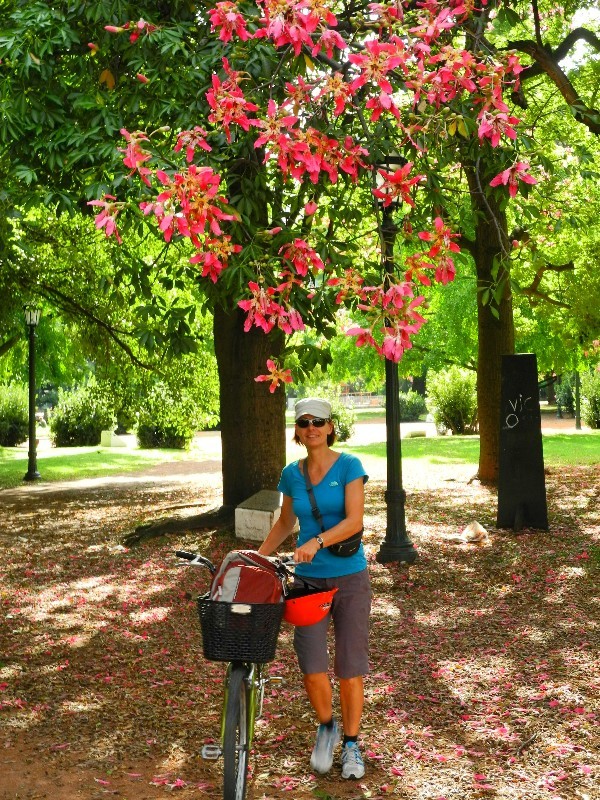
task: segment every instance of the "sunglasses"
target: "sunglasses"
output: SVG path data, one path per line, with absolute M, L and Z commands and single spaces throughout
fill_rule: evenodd
M 299 428 L 306 429 L 311 425 L 316 428 L 321 428 L 331 420 L 323 418 L 315 418 L 313 419 L 302 419 L 296 420 L 296 424 Z

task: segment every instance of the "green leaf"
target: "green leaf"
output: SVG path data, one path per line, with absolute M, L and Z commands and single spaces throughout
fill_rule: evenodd
M 512 28 L 522 24 L 522 20 L 518 13 L 512 9 L 506 6 L 502 6 L 498 12 L 494 26 L 496 28 L 496 23 L 500 26 L 507 28 Z

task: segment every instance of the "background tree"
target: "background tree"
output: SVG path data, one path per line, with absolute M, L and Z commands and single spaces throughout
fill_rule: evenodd
M 508 156 L 498 148 L 473 146 L 474 134 L 472 121 L 466 113 L 464 99 L 447 109 L 441 137 L 454 137 L 465 179 L 457 180 L 456 175 L 442 170 L 439 190 L 446 212 L 462 232 L 462 246 L 472 255 L 477 275 L 478 327 L 477 383 L 480 432 L 479 478 L 488 482 L 496 482 L 498 467 L 500 382 L 501 356 L 515 351 L 514 306 L 519 293 L 540 300 L 539 284 L 543 273 L 565 272 L 565 262 L 548 260 L 542 268 L 539 257 L 529 285 L 520 286 L 513 278 L 514 254 L 513 243 L 522 225 L 522 213 L 533 219 L 546 213 L 539 208 L 544 202 L 543 192 L 550 162 L 546 154 L 556 141 L 547 126 L 540 126 L 540 117 L 532 108 L 534 98 L 540 99 L 535 77 L 542 74 L 557 78 L 558 70 L 548 71 L 526 67 L 528 57 L 524 56 L 525 69 L 519 73 L 520 84 L 513 94 L 513 104 L 505 103 L 505 123 L 518 117 L 523 117 L 522 134 L 515 145 L 512 161 L 503 170 L 500 160 Z M 544 25 L 539 20 L 554 16 L 550 6 L 540 11 L 541 5 L 491 3 L 467 21 L 467 50 L 476 53 L 482 48 L 509 57 L 519 48 L 524 55 L 533 52 L 532 48 L 512 39 L 515 26 L 532 33 L 539 44 L 543 32 L 548 35 L 543 48 L 534 48 L 538 56 L 544 48 L 560 62 L 579 37 L 594 44 L 597 40 L 591 31 L 581 31 L 574 36 L 570 32 L 570 21 L 576 6 L 570 6 L 567 16 L 557 15 L 560 24 Z M 592 82 L 582 85 L 592 98 L 594 90 Z M 540 186 L 542 192 L 535 201 L 530 200 L 533 184 L 533 195 Z M 545 231 L 547 250 L 552 260 L 553 254 Z M 586 164 L 579 163 L 579 171 L 586 173 Z M 531 173 L 544 180 L 537 185 Z M 540 60 L 548 68 L 548 58 Z M 588 114 L 583 117 L 589 122 L 592 117 Z M 553 302 L 547 293 L 546 302 Z
M 422 302 L 410 282 L 431 283 L 427 270 L 435 270 L 435 279 L 445 284 L 455 276 L 451 253 L 460 251 L 440 214 L 441 186 L 431 164 L 450 169 L 456 163 L 455 150 L 439 144 L 448 136 L 446 122 L 438 120 L 440 106 L 459 102 L 463 115 L 478 116 L 480 124 L 470 146 L 500 153 L 491 164 L 502 163 L 507 154 L 498 146 L 504 133 L 514 139 L 516 119 L 506 116 L 502 90 L 516 80 L 519 70 L 515 60 L 488 64 L 481 51 L 453 50 L 448 31 L 467 18 L 464 6 L 451 13 L 432 6 L 416 14 L 416 39 L 398 37 L 397 30 L 407 31 L 400 13 L 388 7 L 376 7 L 373 20 L 344 17 L 344 30 L 350 34 L 350 47 L 336 32 L 337 18 L 322 14 L 290 4 L 284 23 L 267 4 L 258 32 L 248 33 L 252 18 L 245 19 L 236 5 L 218 3 L 210 17 L 225 43 L 239 36 L 245 51 L 244 67 L 251 64 L 249 40 L 272 36 L 276 48 L 290 45 L 280 60 L 281 85 L 268 84 L 268 101 L 257 75 L 237 71 L 228 59 L 237 55 L 234 43 L 223 61 L 224 75 L 214 75 L 207 97 L 211 111 L 207 120 L 220 126 L 230 147 L 236 145 L 230 130 L 260 128 L 256 146 L 267 150 L 266 179 L 276 170 L 299 181 L 300 192 L 282 206 L 276 194 L 271 221 L 287 223 L 275 228 L 271 256 L 283 254 L 299 276 L 309 276 L 310 297 L 319 296 L 318 318 L 306 301 L 306 285 L 296 279 L 279 284 L 266 264 L 253 264 L 260 281 L 249 284 L 254 297 L 239 304 L 249 312 L 248 321 L 269 332 L 277 323 L 284 332 L 304 327 L 304 318 L 319 326 L 331 319 L 331 304 L 315 276 L 327 264 L 336 262 L 338 276 L 326 282 L 342 286 L 336 301 L 355 302 L 370 318 L 366 328 L 353 328 L 361 343 L 368 343 L 398 361 L 424 320 L 416 309 Z M 383 177 L 383 187 L 372 192 L 387 207 L 392 205 L 404 224 L 394 229 L 402 232 L 404 283 L 391 273 L 376 277 L 378 264 L 368 261 L 365 270 L 353 270 L 349 220 L 359 223 L 370 204 L 360 175 L 370 175 Z M 203 253 L 197 256 L 209 274 L 215 257 L 196 234 L 203 233 L 209 219 L 203 215 L 199 230 L 193 231 L 192 196 L 180 197 L 190 172 L 173 176 L 147 167 L 153 155 L 147 135 L 128 133 L 127 166 L 139 171 L 144 184 L 154 173 L 166 189 L 141 207 L 157 216 L 160 226 L 170 237 L 174 231 L 190 237 Z M 232 201 L 248 206 L 236 160 L 232 171 L 223 163 L 212 187 L 225 177 Z M 479 240 L 497 234 L 498 222 L 494 216 L 471 249 L 481 257 L 488 287 L 496 264 Z M 504 352 L 513 350 L 511 314 L 496 314 L 494 347 Z M 293 58 L 309 47 L 319 65 L 306 73 L 312 84 L 300 79 Z M 120 206 L 109 197 L 96 221 L 114 231 Z M 184 133 L 177 146 L 193 144 L 212 152 L 204 129 Z M 233 239 L 227 238 L 230 257 L 232 240 L 248 259 L 254 234 L 238 245 L 234 226 Z M 409 91 L 407 122 L 392 93 Z M 436 217 L 434 231 L 414 230 L 431 213 Z M 483 196 L 478 160 L 471 194 Z M 414 187 L 425 180 L 425 202 L 416 206 Z M 241 215 L 241 222 L 254 231 L 264 218 Z M 403 166 L 391 172 L 391 153 L 402 150 Z M 317 248 L 288 230 L 297 221 L 299 233 L 310 234 Z M 498 308 L 510 307 L 510 294 L 495 294 Z M 220 220 L 240 219 L 214 206 L 212 213 Z M 293 112 L 303 105 L 307 127 L 295 127 L 301 120 Z M 424 174 L 411 174 L 412 160 L 418 160 Z M 246 150 L 243 170 L 248 171 L 252 151 Z M 418 250 L 419 240 L 432 243 L 428 250 Z M 118 35 L 131 29 L 133 24 L 113 29 Z M 374 205 L 378 234 L 382 235 L 381 221 Z M 333 51 L 339 49 L 343 62 L 332 60 Z M 479 200 L 488 210 L 497 200 Z M 179 207 L 186 220 L 183 224 L 174 214 Z M 524 164 L 520 178 L 531 183 Z M 218 264 L 218 275 L 228 266 L 224 260 Z M 245 94 L 241 87 L 247 81 L 253 85 Z M 360 286 L 365 278 L 376 286 Z M 425 64 L 435 67 L 432 73 L 425 72 Z M 332 95 L 333 105 L 322 100 Z M 351 178 L 341 183 L 342 172 Z M 319 206 L 324 213 L 312 217 Z M 382 340 L 375 337 L 380 325 Z
M 190 267 L 173 249 L 169 252 L 152 237 L 146 241 L 132 241 L 131 249 L 108 245 L 91 220 L 78 213 L 56 217 L 37 205 L 28 212 L 19 212 L 11 222 L 14 244 L 11 261 L 5 262 L 13 288 L 11 312 L 5 316 L 6 331 L 17 331 L 1 362 L 0 376 L 27 379 L 27 359 L 22 306 L 33 294 L 45 307 L 37 331 L 38 384 L 68 387 L 80 385 L 91 374 L 112 387 L 113 403 L 121 428 L 132 429 L 138 404 L 158 379 L 195 391 L 200 413 L 206 423 L 214 423 L 218 391 L 210 318 L 200 312 L 195 282 L 181 278 Z M 137 271 L 132 274 L 126 267 L 131 259 L 136 261 Z M 196 380 L 198 387 L 192 387 L 189 380 Z
M 452 240 L 443 218 L 457 220 L 476 262 L 479 287 L 479 377 L 487 402 L 480 405 L 481 444 L 480 477 L 494 479 L 500 355 L 513 349 L 512 300 L 508 278 L 508 231 L 505 200 L 514 187 L 528 188 L 529 172 L 513 144 L 516 123 L 502 97 L 505 88 L 517 89 L 518 65 L 501 40 L 491 48 L 485 40 L 493 4 L 468 19 L 464 5 L 454 3 L 453 12 L 436 4 L 370 7 L 371 14 L 341 5 L 336 18 L 320 9 L 290 4 L 282 27 L 268 3 L 244 18 L 245 5 L 217 4 L 209 17 L 222 41 L 209 37 L 209 25 L 183 5 L 138 4 L 58 5 L 15 3 L 10 28 L 0 39 L 5 48 L 3 96 L 25 98 L 12 105 L 0 135 L 24 184 L 48 178 L 55 202 L 68 206 L 73 170 L 92 195 L 101 190 L 103 176 L 114 178 L 108 139 L 119 129 L 127 128 L 126 165 L 144 178 L 156 175 L 167 201 L 174 199 L 176 175 L 191 175 L 178 165 L 170 148 L 177 142 L 183 155 L 192 146 L 213 148 L 205 160 L 223 180 L 234 214 L 215 203 L 232 238 L 207 246 L 208 236 L 198 238 L 207 301 L 215 311 L 215 333 L 222 385 L 224 464 L 231 464 L 227 440 L 238 446 L 241 421 L 249 448 L 247 482 L 240 487 L 224 467 L 226 502 L 236 502 L 254 479 L 271 484 L 282 462 L 282 435 L 266 446 L 267 420 L 282 419 L 283 399 L 277 391 L 261 402 L 243 368 L 283 354 L 283 335 L 301 324 L 316 324 L 327 336 L 337 306 L 321 276 L 332 274 L 335 265 L 338 297 L 371 313 L 370 325 L 358 328 L 358 335 L 395 359 L 401 357 L 421 323 L 414 300 L 414 281 L 452 278 Z M 356 271 L 356 230 L 371 209 L 374 223 L 359 230 L 375 244 L 381 232 L 380 209 L 372 201 L 374 166 L 386 163 L 392 153 L 401 154 L 408 168 L 386 169 L 379 199 L 392 205 L 397 218 L 399 275 L 382 277 L 378 257 Z M 238 303 L 242 297 L 247 311 L 272 298 L 275 290 L 278 310 L 263 328 L 278 327 L 275 339 L 242 338 L 243 318 Z M 157 218 L 164 232 L 170 233 L 172 221 L 142 184 L 128 189 Z M 113 230 L 119 206 L 108 201 L 98 221 Z M 167 123 L 172 127 L 148 143 L 135 129 L 156 130 Z M 63 95 L 41 100 L 51 77 Z M 110 38 L 101 25 L 112 11 L 118 17 L 110 20 L 115 36 Z M 124 178 L 116 174 L 112 184 L 126 197 Z M 18 143 L 34 133 L 34 144 L 25 153 Z M 175 139 L 173 127 L 188 129 L 184 139 Z M 456 169 L 461 163 L 468 180 L 466 188 Z M 367 293 L 357 279 L 380 289 Z M 206 135 L 190 126 L 206 125 Z M 277 157 L 264 161 L 264 149 Z M 248 294 L 249 280 L 259 287 Z M 281 182 L 287 170 L 294 180 Z M 191 233 L 179 227 L 174 236 Z M 282 258 L 288 275 L 280 275 Z

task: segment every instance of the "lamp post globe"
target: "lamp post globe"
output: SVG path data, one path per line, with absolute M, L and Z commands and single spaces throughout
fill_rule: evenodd
M 35 331 L 40 319 L 40 311 L 37 307 L 30 305 L 25 308 L 25 321 L 28 327 L 29 359 L 29 375 L 28 379 L 29 399 L 29 428 L 28 469 L 24 479 L 26 481 L 34 481 L 40 479 L 41 476 L 37 469 L 36 413 L 36 393 L 35 370 Z

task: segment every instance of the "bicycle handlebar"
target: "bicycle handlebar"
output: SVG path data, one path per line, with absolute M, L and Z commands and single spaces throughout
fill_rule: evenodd
M 214 575 L 216 571 L 216 568 L 213 563 L 202 555 L 187 551 L 179 551 L 179 550 L 174 553 L 179 558 L 185 560 L 196 566 L 201 566 L 205 567 Z
M 285 582 L 287 578 L 293 578 L 295 575 L 293 569 L 297 564 L 292 555 L 284 555 L 280 556 L 267 556 L 267 558 L 272 561 L 281 579 Z M 213 576 L 217 573 L 217 569 L 211 561 L 202 555 L 188 551 L 179 550 L 174 553 L 179 558 L 189 562 L 191 566 L 198 566 L 207 568 Z M 307 588 L 318 589 L 319 587 L 311 583 L 310 580 L 300 577 L 300 580 Z
M 181 551 L 177 550 L 179 551 L 175 551 L 175 555 L 179 558 L 187 560 L 192 561 L 197 557 L 197 554 L 187 551 Z

